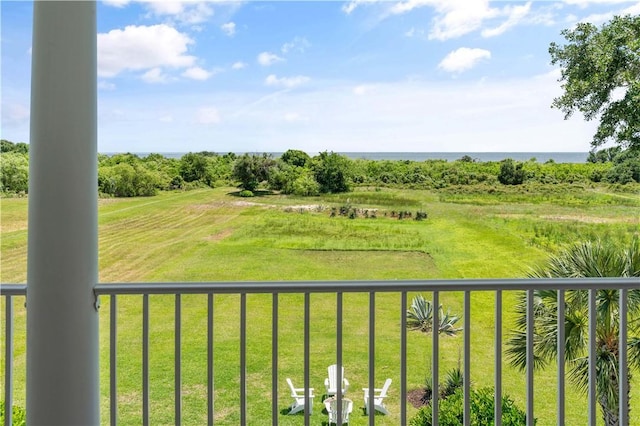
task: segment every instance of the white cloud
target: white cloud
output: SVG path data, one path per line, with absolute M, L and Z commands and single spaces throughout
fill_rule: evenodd
M 445 40 L 458 37 L 479 29 L 485 20 L 496 17 L 499 13 L 498 9 L 489 7 L 488 0 L 476 0 L 469 2 L 462 0 L 454 0 L 450 2 L 440 2 L 436 6 L 436 10 L 438 14 L 434 19 L 434 24 L 429 35 L 429 39 Z
M 359 96 L 361 96 L 367 94 L 371 92 L 375 89 L 374 85 L 367 84 L 363 84 L 361 85 L 355 86 L 353 89 L 353 93 Z
M 431 7 L 436 11 L 429 34 L 429 38 L 443 41 L 453 38 L 459 37 L 482 28 L 487 21 L 506 17 L 506 21 L 491 29 L 486 29 L 483 33 L 484 38 L 501 34 L 510 28 L 520 23 L 530 13 L 531 1 L 521 6 L 506 5 L 502 7 L 491 7 L 489 0 L 406 0 L 394 3 L 387 10 L 387 15 L 395 15 L 404 14 L 423 7 Z M 404 35 L 413 36 L 412 31 Z
M 293 88 L 308 82 L 311 78 L 304 76 L 286 77 L 278 78 L 276 75 L 272 74 L 265 79 L 265 84 L 268 86 L 272 86 L 288 88 Z
M 229 2 L 214 0 L 103 0 L 104 4 L 115 7 L 122 8 L 132 3 L 140 3 L 148 12 L 148 16 L 167 18 L 171 21 L 192 25 L 199 24 L 207 21 L 215 14 L 212 5 L 220 6 L 224 5 L 228 7 L 236 7 L 240 2 L 233 1 Z
M 114 29 L 107 33 L 102 33 L 97 35 L 98 55 L 98 75 L 102 77 L 112 77 L 126 70 L 140 70 L 161 67 L 183 68 L 192 66 L 197 57 L 187 54 L 188 46 L 194 41 L 186 35 L 165 24 L 150 26 L 128 26 L 123 29 Z
M 390 12 L 393 14 L 401 14 L 409 12 L 416 8 L 422 7 L 424 6 L 433 5 L 438 3 L 438 1 L 426 0 L 407 0 L 405 1 L 401 1 L 396 3 L 391 7 Z
M 472 68 L 480 61 L 484 59 L 491 59 L 491 52 L 487 50 L 483 49 L 463 47 L 451 52 L 439 63 L 438 67 L 449 72 L 462 72 Z
M 220 28 L 227 36 L 234 36 L 236 32 L 236 24 L 233 22 L 227 22 L 229 23 L 222 24 Z
M 374 3 L 378 1 L 379 0 L 351 0 L 343 5 L 342 7 L 342 11 L 347 14 L 351 14 L 359 5 L 369 3 Z
M 282 54 L 286 54 L 290 52 L 295 51 L 302 53 L 312 45 L 306 38 L 302 37 L 296 36 L 293 40 L 282 45 L 281 50 Z
M 116 7 L 121 8 L 127 5 L 131 1 L 129 0 L 103 0 L 103 3 L 106 5 L 112 6 Z
M 214 10 L 210 5 L 210 1 L 196 1 L 192 0 L 186 1 L 154 0 L 143 0 L 142 2 L 153 15 L 160 17 L 166 16 L 174 19 L 182 23 L 189 24 L 197 24 L 205 22 L 214 14 Z
M 422 29 L 417 29 L 413 27 L 412 28 L 404 32 L 404 36 L 410 38 L 417 37 L 421 38 L 425 37 L 425 31 Z
M 116 86 L 116 85 L 110 82 L 104 80 L 100 80 L 102 81 L 99 81 L 97 87 L 101 90 L 106 90 L 110 91 L 115 90 Z
M 518 6 L 508 7 L 504 10 L 508 15 L 508 19 L 495 28 L 483 30 L 481 34 L 484 37 L 490 37 L 497 36 L 502 34 L 509 29 L 519 24 L 530 12 L 531 6 L 531 2 Z
M 168 123 L 172 123 L 174 120 L 172 115 L 168 114 L 167 115 L 163 115 L 159 117 L 159 121 L 161 122 Z
M 182 76 L 190 79 L 199 80 L 203 81 L 209 79 L 213 74 L 213 73 L 204 69 L 200 67 L 193 67 L 189 68 L 182 73 Z
M 633 5 L 620 10 L 611 11 L 609 12 L 597 14 L 592 14 L 586 17 L 579 20 L 579 22 L 587 22 L 591 23 L 595 25 L 599 25 L 611 20 L 614 16 L 619 15 L 628 15 L 626 14 L 635 15 L 640 14 L 640 2 Z
M 213 124 L 217 124 L 221 122 L 221 118 L 217 109 L 213 107 L 203 107 L 198 110 L 196 120 L 200 124 L 206 124 L 204 125 Z
M 592 4 L 617 4 L 622 3 L 629 2 L 629 0 L 564 0 L 565 3 L 572 5 L 577 5 L 581 7 L 586 7 Z
M 163 73 L 161 68 L 157 67 L 151 69 L 145 73 L 141 76 L 142 80 L 148 83 L 166 83 L 170 77 Z
M 288 112 L 290 113 L 285 113 L 283 117 L 285 121 L 290 122 L 301 122 L 308 121 L 308 118 L 307 118 L 296 112 Z
M 247 64 L 241 61 L 239 61 L 232 64 L 231 68 L 235 70 L 239 70 L 244 68 L 248 65 Z
M 257 56 L 257 60 L 260 65 L 265 66 L 269 66 L 277 62 L 283 61 L 284 59 L 273 53 L 269 52 L 262 52 Z

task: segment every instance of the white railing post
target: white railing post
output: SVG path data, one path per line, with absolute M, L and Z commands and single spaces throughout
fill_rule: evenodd
M 97 91 L 96 6 L 94 1 L 35 1 L 32 62 L 29 200 L 27 327 L 27 419 L 28 425 L 99 425 L 99 364 L 98 313 L 95 306 L 94 288 L 98 279 L 97 256 Z

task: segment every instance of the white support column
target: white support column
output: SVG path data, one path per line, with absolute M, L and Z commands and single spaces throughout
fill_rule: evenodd
M 27 424 L 32 425 L 99 425 L 99 408 L 98 314 L 94 306 L 93 288 L 98 279 L 97 256 L 97 63 L 96 6 L 94 1 L 41 1 L 34 1 L 34 20 L 32 62 L 30 168 L 29 196 L 27 330 Z

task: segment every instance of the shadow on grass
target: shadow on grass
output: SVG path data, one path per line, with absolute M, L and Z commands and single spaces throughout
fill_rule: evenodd
M 262 197 L 276 194 L 277 193 L 271 190 L 255 190 L 257 191 L 252 191 L 253 195 L 253 197 Z M 244 197 L 240 194 L 246 190 L 239 190 L 237 191 L 228 192 L 227 195 L 240 198 L 253 198 L 251 197 Z

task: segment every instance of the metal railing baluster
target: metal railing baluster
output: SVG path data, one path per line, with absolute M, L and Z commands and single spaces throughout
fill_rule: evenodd
M 470 426 L 470 357 L 471 348 L 470 337 L 471 324 L 470 305 L 470 291 L 464 291 L 464 304 L 463 308 L 464 312 L 464 355 L 463 389 L 464 405 L 464 411 L 463 418 L 464 426 Z
M 111 295 L 110 300 L 110 397 L 111 401 L 110 408 L 110 424 L 113 426 L 117 426 L 117 344 L 117 295 Z
M 247 403 L 246 370 L 246 298 L 247 294 L 243 292 L 240 295 L 240 421 L 241 425 L 247 425 Z
M 272 296 L 272 425 L 277 426 L 278 422 L 278 304 L 279 300 L 278 293 L 274 293 Z
M 214 295 L 209 292 L 207 299 L 207 422 L 209 426 L 214 425 Z
M 557 323 L 558 332 L 557 330 L 557 351 L 558 355 L 557 362 L 557 379 L 558 383 L 557 396 L 557 413 L 558 425 L 560 426 L 564 425 L 565 413 L 565 342 L 566 338 L 565 327 L 565 294 L 564 290 L 559 290 L 557 294 L 557 316 L 558 314 Z
M 494 420 L 496 426 L 502 426 L 502 360 L 502 290 L 497 290 L 495 296 L 495 352 L 494 356 L 495 358 L 494 385 L 495 389 L 494 404 Z
M 526 372 L 526 418 L 527 426 L 534 426 L 534 378 L 533 374 L 534 368 L 534 290 L 527 290 L 526 293 Z
M 588 338 L 589 342 L 588 357 L 588 419 L 590 426 L 596 426 L 596 415 L 597 409 L 596 402 L 597 398 L 596 373 L 596 359 L 597 355 L 596 348 L 597 311 L 596 300 L 596 296 L 597 290 L 589 290 L 588 296 L 589 316 Z
M 369 416 L 369 425 L 372 426 L 375 424 L 375 402 L 374 398 L 375 394 L 375 292 L 369 292 L 369 349 L 368 378 L 369 396 L 367 409 Z
M 337 420 L 341 422 L 342 412 L 342 384 L 343 376 L 342 378 L 343 355 L 343 337 L 342 333 L 343 317 L 343 294 L 339 291 L 336 295 L 336 363 L 337 367 L 336 374 L 337 383 L 336 394 L 337 402 L 336 406 L 337 412 Z
M 407 379 L 406 381 L 407 370 L 406 366 L 407 362 L 407 334 L 406 323 L 407 301 L 407 292 L 403 291 L 401 294 L 401 305 L 400 328 L 401 339 L 400 346 L 400 395 L 407 395 Z M 400 412 L 400 423 L 403 425 L 407 424 L 406 401 L 407 398 L 401 397 Z
M 174 361 L 175 387 L 174 391 L 175 405 L 175 422 L 176 426 L 181 425 L 182 413 L 182 394 L 181 390 L 182 384 L 181 359 L 181 294 L 177 293 L 175 296 L 175 313 L 174 311 L 175 319 L 175 341 L 174 345 L 175 355 Z
M 13 302 L 11 294 L 5 297 L 5 376 L 4 380 L 5 400 L 5 411 L 4 415 L 5 417 L 4 426 L 12 426 L 13 391 L 13 363 L 14 351 L 13 330 L 14 326 L 13 321 Z
M 628 416 L 629 412 L 629 406 L 628 359 L 627 335 L 628 329 L 628 292 L 625 288 L 619 291 L 619 313 L 620 317 L 619 322 L 619 375 L 620 379 L 619 388 L 619 424 L 624 425 L 630 424 Z
M 305 407 L 311 407 L 309 395 L 310 383 L 310 293 L 306 292 L 304 294 L 304 377 Z M 305 426 L 310 426 L 310 410 L 304 409 L 304 420 Z
M 440 323 L 439 318 L 439 291 L 433 291 L 433 305 L 432 328 L 433 343 L 432 344 L 432 399 L 432 422 L 433 426 L 437 426 L 439 417 L 439 339 L 439 327 Z
M 149 418 L 150 414 L 149 407 L 149 294 L 143 294 L 143 307 L 142 330 L 142 408 L 143 426 L 149 426 Z

